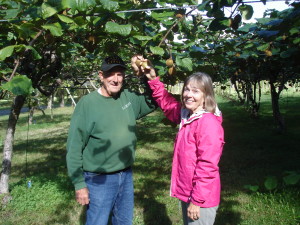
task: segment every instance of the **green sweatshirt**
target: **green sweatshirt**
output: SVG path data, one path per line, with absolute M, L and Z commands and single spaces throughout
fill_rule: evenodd
M 146 96 L 127 90 L 122 90 L 120 94 L 117 98 L 109 97 L 104 97 L 95 91 L 81 98 L 76 107 L 72 116 L 67 143 L 67 163 L 68 173 L 76 190 L 86 187 L 83 174 L 84 171 L 95 172 L 114 172 L 128 167 L 133 164 L 135 157 L 136 135 L 136 120 L 146 115 L 154 110 L 155 106 Z

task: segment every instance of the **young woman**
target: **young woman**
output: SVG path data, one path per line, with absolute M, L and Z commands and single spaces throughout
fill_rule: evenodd
M 224 132 L 222 126 L 222 116 L 217 106 L 210 76 L 204 73 L 195 73 L 188 77 L 185 82 L 182 91 L 181 102 L 179 102 L 170 94 L 165 89 L 163 84 L 156 75 L 152 67 L 148 70 L 142 70 L 149 79 L 148 83 L 153 92 L 152 96 L 164 113 L 167 118 L 173 122 L 180 124 L 178 133 L 175 139 L 171 183 L 171 196 L 177 198 L 181 201 L 182 205 L 183 220 L 185 225 L 210 225 L 214 224 L 217 209 L 220 202 L 220 192 L 221 188 L 218 164 L 222 153 L 224 142 Z

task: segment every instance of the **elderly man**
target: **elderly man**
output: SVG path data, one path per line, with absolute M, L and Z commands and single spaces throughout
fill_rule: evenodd
M 92 92 L 80 99 L 72 116 L 67 143 L 67 161 L 68 173 L 75 187 L 76 197 L 77 202 L 82 205 L 87 205 L 87 212 L 86 225 L 107 225 L 110 215 L 113 225 L 119 224 L 126 225 L 132 224 L 134 201 L 133 190 L 132 167 L 135 157 L 136 133 L 136 120 L 148 114 L 154 110 L 155 106 L 150 97 L 145 94 L 136 93 L 122 88 L 125 74 L 126 66 L 122 59 L 117 56 L 104 58 L 99 75 L 102 85 L 97 91 Z

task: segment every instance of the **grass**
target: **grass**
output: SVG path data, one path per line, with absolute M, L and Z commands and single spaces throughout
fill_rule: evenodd
M 10 100 L 1 99 L 0 102 L 0 107 L 1 111 L 3 109 L 9 109 L 12 103 L 12 101 Z
M 223 113 L 225 136 L 226 142 L 220 164 L 220 168 L 222 183 L 222 200 L 217 214 L 216 225 L 271 225 L 275 224 L 290 225 L 300 224 L 300 200 L 299 185 L 289 186 L 283 186 L 282 179 L 285 171 L 299 171 L 299 145 L 298 134 L 300 123 L 298 119 L 300 107 L 300 95 L 284 96 L 281 101 L 282 113 L 284 114 L 288 129 L 284 134 L 279 135 L 274 131 L 270 101 L 266 95 L 263 99 L 259 119 L 251 119 L 241 105 L 218 98 L 219 106 Z M 0 218 L 1 224 L 25 224 L 83 224 L 84 218 L 84 208 L 75 203 L 73 188 L 66 174 L 65 157 L 65 149 L 67 134 L 72 107 L 54 108 L 54 120 L 50 116 L 50 112 L 46 110 L 46 117 L 37 111 L 35 118 L 36 123 L 28 126 L 27 121 L 28 113 L 21 114 L 17 127 L 15 138 L 14 151 L 10 181 L 10 189 L 13 200 L 5 207 L 0 208 Z M 161 121 L 165 116 L 158 110 L 138 122 L 137 132 L 138 140 L 136 158 L 134 169 L 135 195 L 134 225 L 175 225 L 182 224 L 181 213 L 177 199 L 169 197 L 169 190 L 173 143 L 177 130 L 169 125 L 164 125 Z M 267 176 L 276 176 L 279 181 L 278 187 L 272 191 L 266 190 L 263 184 Z M 0 116 L 0 148 L 3 142 L 8 116 Z M 247 185 L 258 185 L 260 190 L 253 192 L 243 187 Z M 32 187 L 27 189 L 27 183 L 31 179 Z

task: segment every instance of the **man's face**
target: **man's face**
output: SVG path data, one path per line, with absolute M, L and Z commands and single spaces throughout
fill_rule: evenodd
M 115 96 L 121 90 L 125 74 L 125 72 L 124 68 L 120 67 L 115 67 L 110 70 L 106 72 L 104 72 L 100 71 L 99 74 L 100 79 L 102 83 L 101 93 L 103 96 L 110 97 Z

